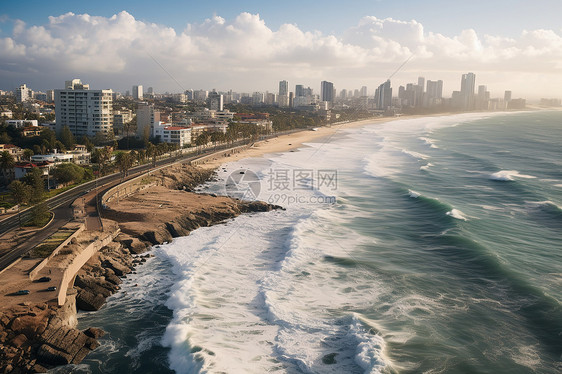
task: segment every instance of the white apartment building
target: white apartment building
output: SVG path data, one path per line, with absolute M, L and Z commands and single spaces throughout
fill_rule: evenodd
M 20 87 L 15 90 L 15 92 L 16 102 L 20 103 L 25 102 L 32 99 L 33 97 L 33 91 L 24 84 L 23 83 Z
M 66 81 L 65 89 L 55 89 L 55 96 L 56 120 L 56 131 L 60 132 L 64 126 L 68 126 L 75 137 L 80 137 L 85 135 L 92 137 L 101 132 L 106 136 L 113 132 L 112 93 L 112 89 L 102 90 L 90 90 L 88 85 L 83 83 L 78 79 L 74 79 L 70 81 Z
M 132 87 L 133 97 L 136 100 L 143 100 L 143 86 L 141 85 L 135 85 Z
M 149 104 L 145 102 L 139 102 L 137 108 L 137 137 L 142 138 L 144 137 L 146 131 L 148 131 L 149 136 L 153 132 L 153 128 L 160 122 L 160 112 L 154 108 L 154 104 Z M 144 129 L 148 128 L 148 130 Z
M 159 138 L 161 142 L 178 144 L 180 148 L 182 148 L 190 144 L 191 144 L 191 136 L 192 132 L 191 128 L 184 127 L 170 126 L 166 123 L 158 122 L 153 128 L 152 134 L 155 138 Z

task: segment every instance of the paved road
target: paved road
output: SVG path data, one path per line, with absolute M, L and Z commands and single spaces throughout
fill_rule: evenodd
M 55 215 L 51 223 L 46 227 L 37 232 L 29 239 L 15 247 L 8 253 L 0 257 L 0 270 L 2 270 L 24 255 L 47 238 L 72 219 L 72 211 L 64 206 L 53 210 L 54 215 Z
M 130 169 L 129 175 L 126 179 L 122 179 L 122 175 L 119 173 L 112 174 L 80 185 L 62 193 L 46 201 L 48 208 L 55 213 L 55 217 L 49 225 L 35 234 L 28 240 L 12 249 L 10 252 L 0 257 L 0 272 L 4 269 L 24 255 L 73 218 L 73 212 L 71 205 L 77 198 L 82 197 L 87 199 L 90 206 L 92 202 L 92 197 L 96 194 L 100 197 L 110 188 L 119 183 L 138 176 L 152 169 L 152 163 L 141 165 Z M 230 145 L 225 145 L 211 148 L 201 153 L 190 153 L 185 155 L 158 160 L 155 166 L 159 167 L 179 161 L 191 161 L 206 155 L 220 150 L 247 144 L 247 141 L 240 141 Z M 0 235 L 19 227 L 19 222 L 25 222 L 30 219 L 33 213 L 31 207 L 18 214 L 0 221 Z M 90 226 L 95 225 L 95 222 L 89 222 Z

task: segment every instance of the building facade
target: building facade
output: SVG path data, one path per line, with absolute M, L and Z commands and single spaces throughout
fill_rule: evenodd
M 99 133 L 108 136 L 113 133 L 112 94 L 112 90 L 90 90 L 89 85 L 83 84 L 78 78 L 71 81 L 66 81 L 65 89 L 59 89 L 55 90 L 55 101 L 56 131 L 60 132 L 66 125 L 75 137 L 87 136 L 92 137 Z
M 132 87 L 133 98 L 136 100 L 143 100 L 143 86 L 141 85 L 136 85 Z
M 137 109 L 137 137 L 142 138 L 147 134 L 150 135 L 153 131 L 154 125 L 160 122 L 160 111 L 156 110 L 153 104 L 149 104 L 145 102 L 139 102 Z
M 332 104 L 334 100 L 334 86 L 332 82 L 325 81 L 321 81 L 321 101 L 324 101 L 329 103 Z

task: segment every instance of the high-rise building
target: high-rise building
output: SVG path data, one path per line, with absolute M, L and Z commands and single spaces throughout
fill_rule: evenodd
M 504 96 L 504 101 L 507 103 L 512 100 L 512 91 L 505 91 Z
M 152 133 L 154 128 L 160 121 L 160 112 L 154 108 L 154 104 L 149 104 L 146 102 L 139 102 L 137 108 L 137 137 L 141 138 L 141 139 L 148 135 L 149 137 Z
M 214 90 L 208 94 L 209 108 L 211 110 L 219 111 L 223 111 L 223 107 L 224 103 L 223 95 Z
M 282 95 L 288 96 L 289 89 L 289 85 L 287 81 L 284 80 L 279 82 L 279 93 L 280 97 Z
M 367 88 L 366 86 L 362 86 L 360 92 L 360 96 L 363 97 L 367 96 Z
M 332 82 L 325 81 L 321 81 L 321 101 L 324 101 L 329 103 L 333 103 L 334 99 L 334 86 Z
M 133 99 L 138 100 L 142 100 L 143 98 L 143 86 L 141 85 L 136 85 L 132 87 L 133 97 Z
M 481 85 L 479 86 L 478 87 L 478 91 L 476 105 L 476 109 L 482 110 L 486 110 L 490 108 L 489 107 L 490 94 L 485 85 Z
M 443 81 L 441 80 L 436 81 L 428 80 L 427 83 L 427 87 L 426 92 L 430 100 L 433 99 L 441 99 L 442 97 L 443 85 Z
M 15 90 L 15 92 L 16 102 L 21 103 L 29 100 L 33 98 L 33 91 L 24 84 L 23 84 Z
M 288 107 L 289 105 L 289 85 L 287 81 L 284 80 L 279 82 L 279 86 L 278 103 L 280 107 Z
M 386 81 L 386 82 L 382 84 L 376 89 L 375 94 L 375 103 L 376 109 L 381 110 L 385 110 L 389 109 L 392 105 L 392 91 L 390 79 Z
M 107 136 L 113 133 L 112 90 L 90 90 L 89 85 L 83 84 L 78 78 L 65 82 L 65 89 L 55 89 L 56 132 L 60 132 L 64 126 L 68 126 L 75 137 L 88 136 L 92 137 L 99 133 Z
M 475 79 L 475 74 L 472 73 L 462 74 L 461 85 L 461 94 L 463 103 L 461 108 L 464 110 L 473 110 L 474 108 Z
M 55 98 L 55 95 L 54 90 L 47 90 L 46 94 L 47 98 L 46 102 L 54 102 Z
M 298 97 L 304 97 L 305 95 L 305 90 L 303 85 L 296 85 L 295 88 L 295 96 Z

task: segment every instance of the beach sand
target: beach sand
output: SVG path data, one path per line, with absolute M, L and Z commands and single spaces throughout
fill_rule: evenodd
M 218 157 L 198 166 L 205 168 L 215 169 L 227 162 L 237 161 L 241 159 L 259 157 L 267 154 L 284 152 L 299 148 L 305 143 L 320 139 L 323 139 L 327 143 L 338 136 L 338 132 L 341 132 L 346 129 L 361 127 L 368 124 L 385 123 L 391 121 L 408 118 L 415 118 L 416 116 L 405 116 L 401 117 L 379 117 L 357 121 L 318 127 L 316 131 L 310 130 L 305 130 L 287 135 L 283 135 L 255 143 L 252 147 L 237 153 L 232 154 L 226 157 Z

